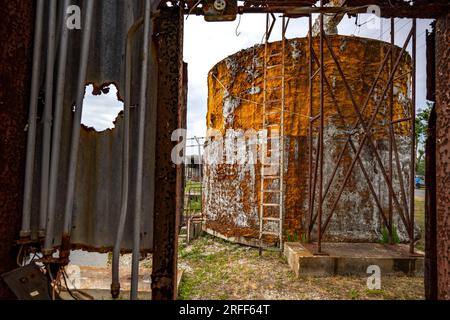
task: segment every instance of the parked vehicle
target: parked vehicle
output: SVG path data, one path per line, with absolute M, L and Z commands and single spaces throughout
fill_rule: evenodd
M 415 185 L 416 189 L 420 189 L 421 187 L 425 187 L 425 181 L 423 176 L 415 176 Z

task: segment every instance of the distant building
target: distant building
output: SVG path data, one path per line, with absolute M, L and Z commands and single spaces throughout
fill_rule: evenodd
M 201 181 L 202 179 L 202 167 L 201 160 L 199 156 L 200 155 L 188 155 L 186 156 L 185 167 L 185 174 L 186 180 Z

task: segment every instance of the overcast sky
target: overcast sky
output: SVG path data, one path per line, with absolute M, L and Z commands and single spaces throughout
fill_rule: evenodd
M 189 75 L 188 110 L 188 136 L 204 136 L 206 131 L 207 91 L 207 76 L 209 71 L 216 63 L 240 50 L 261 42 L 265 29 L 265 15 L 255 14 L 242 15 L 238 29 L 239 18 L 233 22 L 205 22 L 203 17 L 189 16 L 185 22 L 184 59 L 188 64 Z M 91 96 L 92 88 L 87 90 L 83 115 L 83 123 L 100 131 L 113 127 L 112 122 L 123 107 L 116 97 L 116 89 L 113 85 L 109 94 L 97 97 Z M 425 32 L 432 20 L 418 20 L 417 59 L 417 108 L 425 105 L 426 85 Z M 382 19 L 381 30 L 372 30 L 365 25 L 357 28 L 354 18 L 350 19 L 345 17 L 339 26 L 339 34 L 360 36 L 389 41 L 390 37 L 389 27 L 391 22 L 387 19 Z M 304 37 L 307 33 L 307 18 L 291 20 L 287 34 L 287 38 Z M 411 19 L 396 19 L 395 25 L 396 31 L 396 44 L 402 46 L 411 27 Z M 273 40 L 281 39 L 281 26 L 277 25 L 273 33 Z M 359 23 L 368 19 L 362 16 Z M 410 45 L 407 51 L 411 51 Z

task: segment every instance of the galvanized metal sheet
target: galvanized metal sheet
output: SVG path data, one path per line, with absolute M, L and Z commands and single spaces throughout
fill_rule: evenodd
M 73 211 L 72 243 L 74 247 L 103 252 L 111 250 L 116 236 L 120 212 L 122 184 L 122 154 L 123 116 L 121 113 L 116 121 L 114 129 L 99 133 L 92 129 L 82 128 L 81 131 Z M 125 84 L 125 52 L 128 29 L 143 15 L 143 2 L 136 0 L 131 1 L 104 0 L 95 2 L 94 17 L 94 31 L 92 35 L 86 83 L 92 83 L 96 91 L 108 84 L 115 83 L 119 90 L 119 95 L 123 100 Z M 60 163 L 58 180 L 54 245 L 58 246 L 61 241 L 63 213 L 64 211 L 73 114 L 73 106 L 75 101 L 81 37 L 83 30 L 71 30 L 70 34 L 64 104 Z M 155 116 L 154 110 L 156 105 L 155 87 L 156 83 L 155 52 L 152 47 L 150 59 L 149 86 L 146 91 L 148 97 L 145 138 L 143 195 L 141 227 L 141 251 L 152 251 L 154 175 Z M 138 106 L 131 109 L 130 188 L 127 219 L 122 246 L 123 250 L 130 251 L 132 246 L 132 222 L 134 210 L 134 201 L 136 174 L 135 170 L 137 158 Z M 133 50 L 132 86 L 131 105 L 137 105 L 139 96 L 142 30 L 135 34 Z M 38 140 L 33 193 L 33 233 L 36 234 L 38 217 L 41 146 Z M 82 13 L 84 1 L 79 0 L 72 3 L 81 7 Z M 58 13 L 62 14 L 62 8 L 58 8 Z M 40 123 L 39 131 L 43 130 Z

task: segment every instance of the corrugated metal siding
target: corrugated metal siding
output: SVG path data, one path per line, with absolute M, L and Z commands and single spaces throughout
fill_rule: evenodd
M 112 130 L 98 133 L 91 129 L 82 128 L 77 169 L 77 178 L 73 214 L 72 242 L 74 246 L 97 251 L 109 251 L 113 245 L 116 233 L 120 207 L 122 176 L 122 142 L 123 118 L 121 114 L 116 121 L 116 127 Z M 125 56 L 127 32 L 131 25 L 142 16 L 144 2 L 136 0 L 104 0 L 95 2 L 94 17 L 94 31 L 92 36 L 86 83 L 93 83 L 97 89 L 106 84 L 115 83 L 119 90 L 119 95 L 123 98 L 125 83 Z M 58 183 L 55 241 L 55 246 L 59 245 L 62 232 L 61 228 L 64 209 L 72 123 L 72 108 L 75 102 L 81 33 L 79 30 L 72 30 L 70 34 L 63 122 L 61 153 Z M 150 252 L 152 247 L 154 175 L 155 113 L 151 111 L 156 105 L 156 88 L 157 76 L 155 64 L 155 51 L 152 47 L 150 61 L 149 86 L 147 90 L 148 97 L 145 144 L 144 190 L 142 210 L 141 249 Z M 132 221 L 134 209 L 135 179 L 135 172 L 138 119 L 138 108 L 131 108 L 130 185 L 129 207 L 123 242 L 123 250 L 132 250 Z M 139 97 L 139 86 L 142 31 L 135 34 L 134 48 L 131 105 L 136 105 Z M 36 232 L 39 203 L 39 179 L 41 152 L 39 143 L 37 144 L 35 179 L 33 197 L 33 231 Z M 83 11 L 82 1 L 72 1 L 80 6 Z M 40 123 L 38 131 L 43 130 Z

